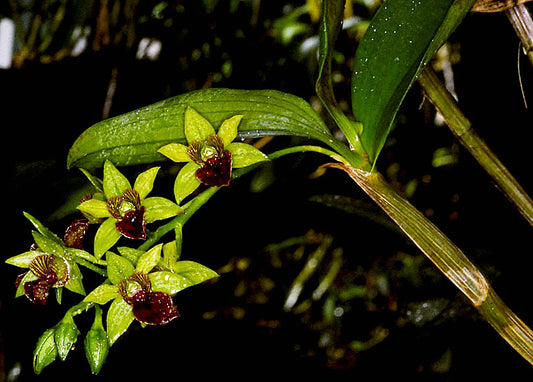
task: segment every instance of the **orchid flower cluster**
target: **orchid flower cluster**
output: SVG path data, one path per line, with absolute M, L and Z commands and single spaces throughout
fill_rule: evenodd
M 84 349 L 91 370 L 95 375 L 101 370 L 110 348 L 135 320 L 142 325 L 164 325 L 179 317 L 180 313 L 173 298 L 180 291 L 218 276 L 216 272 L 194 261 L 181 260 L 181 228 L 179 219 L 188 213 L 188 201 L 194 200 L 198 186 L 217 187 L 230 185 L 232 170 L 268 160 L 267 156 L 253 146 L 235 141 L 242 116 L 238 115 L 225 120 L 216 133 L 212 125 L 194 109 L 187 107 L 184 116 L 184 127 L 188 145 L 172 143 L 159 148 L 159 152 L 175 162 L 186 162 L 177 175 L 174 186 L 175 202 L 163 197 L 150 196 L 160 167 L 153 167 L 139 174 L 132 184 L 108 159 L 103 166 L 102 180 L 82 169 L 88 180 L 94 187 L 94 193 L 84 196 L 77 207 L 79 216 L 67 227 L 62 237 L 56 235 L 31 214 L 23 213 L 33 226 L 33 242 L 28 251 L 8 259 L 6 263 L 25 269 L 15 280 L 15 297 L 25 296 L 33 304 L 46 305 L 52 292 L 60 304 L 64 289 L 84 297 L 80 303 L 70 308 L 59 323 L 45 331 L 38 341 L 34 354 L 34 369 L 37 374 L 59 357 L 64 361 L 81 334 L 73 318 L 93 307 L 95 312 L 94 322 L 84 338 Z M 176 222 L 176 239 L 166 243 L 154 242 L 151 247 L 145 248 L 152 234 L 147 227 L 152 223 L 170 219 Z M 93 271 L 102 276 L 103 282 L 87 294 L 81 269 Z

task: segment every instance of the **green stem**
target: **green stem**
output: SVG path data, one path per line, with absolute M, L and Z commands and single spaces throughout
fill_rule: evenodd
M 520 320 L 503 302 L 492 289 L 488 282 L 478 269 L 471 263 L 461 250 L 420 212 L 404 198 L 397 194 L 379 173 L 369 173 L 352 167 L 339 164 L 333 164 L 329 165 L 344 170 L 388 215 L 435 265 L 464 293 L 481 314 L 508 343 L 530 363 L 533 364 L 533 331 Z
M 498 187 L 533 227 L 533 202 L 521 186 L 482 139 L 477 134 L 472 128 L 470 122 L 461 111 L 457 103 L 439 79 L 435 72 L 427 67 L 421 74 L 418 79 L 427 96 L 436 108 L 443 116 L 450 129 L 464 146 L 492 178 Z

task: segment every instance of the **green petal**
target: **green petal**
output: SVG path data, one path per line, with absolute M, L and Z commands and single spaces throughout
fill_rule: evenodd
M 30 263 L 34 259 L 38 256 L 44 254 L 44 252 L 35 250 L 31 250 L 15 256 L 8 258 L 8 259 L 4 261 L 8 264 L 23 268 L 28 268 Z
M 97 219 L 110 217 L 111 215 L 108 210 L 106 202 L 101 200 L 92 198 L 92 199 L 87 200 L 77 206 L 77 209 L 90 215 Z
M 119 231 L 117 230 L 115 225 L 117 220 L 113 218 L 109 218 L 101 224 L 96 233 L 94 241 L 94 254 L 97 259 L 100 259 L 107 250 L 108 250 L 120 239 L 121 235 Z
M 69 278 L 65 286 L 69 290 L 73 292 L 78 294 L 85 295 L 84 287 L 82 281 L 83 276 L 77 264 L 73 262 L 69 262 L 70 269 L 69 270 Z
M 133 264 L 135 265 L 137 264 L 139 259 L 144 253 L 144 251 L 132 248 L 126 247 L 119 247 L 118 250 L 121 255 L 127 259 Z
M 174 186 L 174 193 L 176 201 L 178 205 L 188 196 L 197 189 L 201 182 L 196 178 L 195 172 L 200 166 L 193 162 L 189 162 L 180 170 L 176 178 Z
M 55 241 L 60 244 L 64 243 L 63 242 L 60 238 L 43 225 L 40 221 L 28 213 L 24 212 L 24 216 L 32 223 L 37 230 L 39 232 L 44 236 L 49 239 Z
M 180 291 L 195 284 L 192 281 L 181 275 L 172 272 L 166 271 L 159 271 L 148 274 L 152 285 L 153 290 L 166 293 L 170 295 L 174 295 Z
M 163 267 L 172 271 L 175 264 L 178 260 L 180 256 L 178 249 L 178 244 L 176 240 L 171 241 L 171 242 L 164 244 L 163 249 L 163 256 L 162 267 Z
M 109 340 L 109 344 L 112 345 L 128 328 L 134 319 L 132 311 L 132 306 L 127 303 L 123 300 L 121 296 L 118 296 L 112 303 L 108 311 L 106 319 L 107 332 Z
M 145 219 L 147 223 L 150 223 L 159 220 L 165 219 L 184 213 L 184 209 L 173 202 L 165 198 L 161 197 L 151 197 L 143 200 L 142 204 L 145 208 Z
M 45 252 L 45 253 L 62 257 L 64 256 L 64 249 L 63 245 L 54 240 L 47 237 L 36 231 L 33 231 L 32 234 L 35 242 L 41 251 Z
M 187 155 L 188 147 L 182 144 L 176 143 L 170 143 L 160 148 L 160 149 L 157 151 L 170 159 L 175 162 L 188 162 L 192 159 Z
M 86 176 L 89 181 L 98 191 L 102 193 L 104 192 L 103 187 L 103 181 L 98 178 L 94 176 L 89 172 L 86 170 L 82 168 L 80 168 L 81 172 Z
M 216 272 L 205 266 L 201 264 L 191 261 L 178 261 L 174 267 L 174 271 L 179 274 L 185 277 L 189 280 L 195 285 L 205 281 L 219 276 Z
M 209 121 L 199 114 L 197 111 L 190 107 L 185 110 L 184 121 L 184 130 L 188 143 L 191 143 L 197 141 L 204 141 L 208 137 L 215 134 L 215 130 Z
M 134 185 L 134 189 L 139 193 L 141 200 L 145 198 L 151 192 L 153 188 L 153 184 L 160 167 L 154 167 L 138 175 Z
M 243 117 L 242 115 L 236 115 L 232 117 L 223 121 L 222 125 L 221 125 L 217 134 L 222 139 L 224 146 L 228 146 L 237 136 L 238 132 L 238 126 L 240 122 Z
M 267 155 L 263 153 L 258 149 L 248 144 L 235 142 L 227 146 L 226 149 L 230 151 L 232 155 L 233 164 L 233 168 L 239 168 L 244 167 L 260 162 L 269 160 Z
M 158 264 L 161 259 L 162 244 L 159 244 L 143 254 L 139 259 L 136 267 L 136 271 L 141 273 L 147 274 Z
M 118 288 L 116 285 L 104 284 L 96 288 L 85 297 L 84 302 L 93 302 L 102 305 L 119 296 L 118 292 Z
M 132 188 L 130 183 L 126 177 L 108 160 L 104 164 L 104 173 L 103 186 L 105 195 L 108 199 L 114 196 L 120 196 L 124 190 Z
M 29 271 L 27 272 L 26 272 L 22 279 L 20 281 L 15 294 L 15 298 L 22 296 L 25 294 L 24 288 L 24 284 L 27 282 L 33 281 L 38 279 L 38 278 L 33 272 Z
M 111 282 L 116 285 L 133 274 L 135 270 L 134 266 L 130 261 L 123 257 L 112 252 L 106 252 L 106 258 L 108 266 L 107 269 L 108 277 Z

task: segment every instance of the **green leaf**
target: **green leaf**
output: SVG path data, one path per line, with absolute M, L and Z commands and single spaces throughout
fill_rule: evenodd
M 145 208 L 145 219 L 147 223 L 150 223 L 159 220 L 165 219 L 184 213 L 184 209 L 173 202 L 165 198 L 161 197 L 151 197 L 143 200 L 142 204 Z
M 237 136 L 238 132 L 238 127 L 243 116 L 241 115 L 236 115 L 226 120 L 224 120 L 217 133 L 217 134 L 222 140 L 224 146 L 228 146 Z
M 419 73 L 465 16 L 475 0 L 442 0 L 424 1 L 402 0 L 388 0 L 376 13 L 356 51 L 352 80 L 352 106 L 354 115 L 363 125 L 363 130 L 360 136 L 361 142 L 369 157 L 370 161 L 374 163 L 385 142 L 395 115 L 405 95 Z
M 98 178 L 94 176 L 89 172 L 86 170 L 82 168 L 80 168 L 80 171 L 86 176 L 89 181 L 100 193 L 104 193 L 103 186 L 103 181 Z
M 315 87 L 318 96 L 328 112 L 341 130 L 350 144 L 359 154 L 363 154 L 359 147 L 359 139 L 358 134 L 361 129 L 361 125 L 351 122 L 338 105 L 333 90 L 331 69 L 335 43 L 342 26 L 344 11 L 345 0 L 322 0 L 322 13 L 319 36 L 319 72 Z M 361 160 L 364 160 L 362 156 Z
M 127 303 L 119 296 L 111 304 L 106 317 L 107 334 L 109 341 L 109 346 L 113 345 L 118 338 L 127 330 L 134 319 L 134 316 L 132 312 L 132 306 Z
M 40 233 L 45 237 L 59 244 L 62 244 L 63 242 L 60 238 L 47 228 L 37 219 L 28 213 L 24 212 L 23 211 L 24 216 L 32 223 L 39 233 Z
M 126 177 L 109 161 L 104 162 L 104 173 L 103 184 L 105 196 L 109 199 L 113 196 L 120 196 L 124 190 L 132 188 L 130 183 Z
M 147 274 L 158 264 L 161 259 L 162 244 L 159 244 L 146 252 L 142 255 L 141 255 L 139 259 L 135 271 L 140 272 Z
M 116 224 L 117 220 L 113 218 L 108 218 L 101 224 L 97 231 L 95 235 L 94 244 L 94 254 L 97 259 L 100 259 L 106 251 L 110 249 L 120 238 L 122 236 L 116 228 Z
M 44 368 L 54 361 L 58 354 L 54 337 L 55 328 L 47 329 L 39 339 L 34 351 L 33 364 L 34 371 L 36 374 L 40 374 Z
M 116 285 L 133 274 L 135 270 L 134 266 L 130 261 L 123 257 L 112 252 L 106 252 L 106 258 L 108 266 L 107 270 L 109 279 L 112 283 Z
M 258 149 L 251 145 L 243 143 L 238 142 L 234 142 L 226 147 L 231 153 L 233 163 L 232 164 L 232 168 L 240 168 L 248 166 L 257 163 L 268 160 L 268 156 L 263 153 Z
M 174 187 L 174 193 L 176 202 L 178 205 L 188 196 L 197 189 L 201 182 L 197 179 L 195 175 L 196 171 L 200 166 L 193 162 L 188 162 L 181 168 L 175 180 Z
M 106 159 L 118 166 L 129 165 L 159 161 L 165 158 L 156 150 L 167 144 L 172 143 L 187 144 L 184 131 L 184 115 L 186 107 L 191 106 L 214 126 L 220 126 L 223 121 L 236 115 L 244 115 L 239 127 L 239 137 L 248 138 L 276 135 L 294 135 L 312 138 L 328 144 L 333 138 L 323 121 L 307 102 L 293 95 L 273 90 L 204 89 L 174 97 L 98 123 L 81 134 L 70 149 L 67 162 L 69 168 L 74 166 L 92 169 L 102 166 Z
M 84 300 L 86 302 L 93 302 L 101 305 L 105 304 L 111 300 L 119 297 L 117 285 L 103 284 L 97 287 L 86 296 Z
M 153 184 L 160 167 L 154 167 L 149 169 L 138 175 L 135 181 L 134 188 L 140 195 L 141 200 L 147 197 L 147 195 L 151 192 L 153 188 Z

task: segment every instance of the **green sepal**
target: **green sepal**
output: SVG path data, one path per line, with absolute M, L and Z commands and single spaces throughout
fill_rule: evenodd
M 242 115 L 236 115 L 223 121 L 217 133 L 217 135 L 221 138 L 223 143 L 225 147 L 229 145 L 237 136 L 238 132 L 238 127 L 240 122 L 243 117 Z
M 80 171 L 86 176 L 89 181 L 100 193 L 104 193 L 103 184 L 102 180 L 94 176 L 88 171 L 82 168 L 80 168 Z
M 126 247 L 119 247 L 118 250 L 120 254 L 121 255 L 130 261 L 133 265 L 137 265 L 138 261 L 142 254 L 144 254 L 144 251 L 132 248 Z
M 170 295 L 174 295 L 180 291 L 195 284 L 189 279 L 179 274 L 168 271 L 159 271 L 148 274 L 152 285 L 153 290 L 166 293 Z
M 146 274 L 148 274 L 159 262 L 161 260 L 162 244 L 160 244 L 147 251 L 142 255 L 140 256 L 135 269 L 136 272 L 140 272 Z
M 24 216 L 32 223 L 39 233 L 40 233 L 45 237 L 59 244 L 63 243 L 63 242 L 60 238 L 47 228 L 37 219 L 28 213 L 27 212 L 23 212 Z
M 75 262 L 71 261 L 69 263 L 69 278 L 64 287 L 75 293 L 85 296 L 85 290 L 82 282 L 83 276 L 78 266 Z
M 175 199 L 177 204 L 180 205 L 183 200 L 198 188 L 201 182 L 196 177 L 196 171 L 200 166 L 193 162 L 188 162 L 182 167 L 177 176 L 175 180 L 174 187 L 174 193 Z
M 154 167 L 145 171 L 138 175 L 136 179 L 134 184 L 134 188 L 139 194 L 141 200 L 147 197 L 148 194 L 152 191 L 154 182 L 160 167 Z
M 179 259 L 180 255 L 182 237 L 181 236 L 181 225 L 179 225 L 179 233 L 180 234 L 176 233 L 177 239 L 163 245 L 163 249 L 162 251 L 163 255 L 160 264 L 161 267 L 165 269 L 172 270 L 174 269 L 174 266 Z M 178 240 L 180 241 L 179 250 L 178 249 Z
M 198 284 L 208 280 L 219 276 L 218 273 L 203 265 L 192 261 L 178 261 L 175 265 L 173 271 L 185 277 L 189 280 L 194 284 Z
M 107 207 L 107 202 L 99 199 L 92 198 L 92 199 L 87 200 L 77 206 L 77 209 L 83 212 L 88 214 L 97 219 L 110 217 L 111 215 Z
M 108 160 L 104 164 L 104 169 L 103 186 L 105 195 L 107 199 L 111 198 L 113 196 L 120 196 L 124 190 L 132 188 L 130 183 L 126 177 Z
M 108 266 L 107 269 L 108 277 L 111 282 L 116 285 L 133 274 L 135 270 L 134 266 L 130 261 L 123 257 L 112 252 L 106 252 L 106 258 Z
M 196 141 L 204 141 L 208 137 L 215 134 L 215 130 L 209 121 L 201 115 L 194 109 L 191 107 L 187 107 L 185 111 L 184 120 L 184 133 L 189 144 Z
M 96 233 L 94 240 L 94 254 L 97 259 L 100 259 L 106 251 L 110 249 L 120 238 L 122 236 L 116 228 L 116 224 L 117 220 L 110 217 L 101 224 Z
M 147 224 L 152 222 L 169 218 L 185 212 L 184 209 L 175 203 L 165 198 L 161 197 L 150 197 L 143 200 L 142 204 L 145 208 L 145 219 Z
M 33 362 L 33 369 L 36 374 L 40 374 L 44 368 L 50 364 L 55 360 L 58 355 L 58 353 L 54 337 L 55 328 L 50 328 L 45 331 L 41 336 L 38 341 L 36 347 L 34 351 Z
M 175 162 L 179 163 L 182 162 L 187 162 L 192 161 L 188 154 L 188 147 L 182 144 L 176 143 L 170 143 L 158 149 L 158 152 Z
M 107 334 L 108 336 L 110 346 L 114 344 L 119 337 L 127 330 L 134 319 L 134 316 L 132 310 L 132 306 L 124 301 L 121 296 L 118 296 L 111 304 L 106 317 Z
M 45 254 L 44 252 L 37 250 L 31 250 L 21 254 L 11 257 L 5 260 L 7 264 L 23 268 L 28 268 L 30 263 L 38 256 Z
M 232 156 L 232 168 L 238 168 L 245 167 L 260 162 L 269 160 L 267 155 L 263 153 L 258 149 L 251 145 L 243 143 L 235 142 L 228 145 L 226 149 L 230 151 Z
M 32 271 L 28 271 L 23 277 L 20 281 L 16 291 L 15 294 L 15 298 L 25 295 L 24 286 L 25 283 L 28 282 L 37 280 L 38 278 Z
M 69 352 L 73 347 L 80 333 L 77 327 L 74 322 L 72 315 L 67 313 L 60 323 L 55 327 L 54 335 L 54 339 L 59 357 L 64 362 Z
M 39 249 L 47 254 L 51 255 L 55 255 L 60 257 L 64 257 L 64 244 L 59 243 L 56 241 L 45 236 L 39 232 L 33 230 L 32 234 L 33 238 Z
M 85 302 L 92 302 L 98 304 L 103 305 L 116 298 L 120 296 L 116 285 L 102 284 L 89 293 L 84 299 Z
M 99 373 L 104 364 L 108 354 L 110 345 L 107 334 L 103 327 L 102 320 L 102 311 L 100 307 L 96 306 L 95 309 L 95 318 L 93 323 L 85 338 L 84 343 L 85 354 L 92 372 L 95 375 Z

